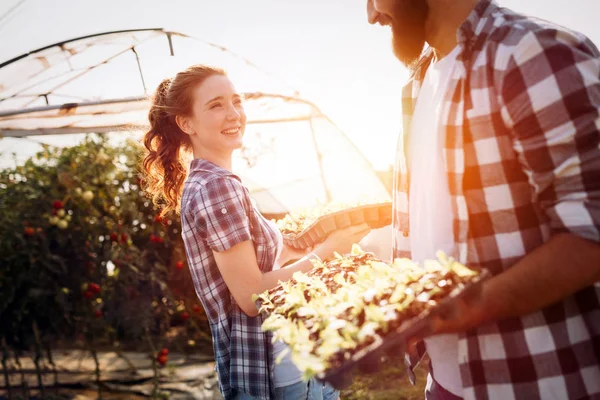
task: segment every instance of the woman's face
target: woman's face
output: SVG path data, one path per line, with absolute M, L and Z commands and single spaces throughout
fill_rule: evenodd
M 197 142 L 202 152 L 222 155 L 226 155 L 241 147 L 246 124 L 246 116 L 244 111 L 241 97 L 236 91 L 228 76 L 215 75 L 208 78 L 201 84 L 194 88 L 193 96 L 192 115 L 186 122 L 187 128 L 193 132 L 192 143 Z

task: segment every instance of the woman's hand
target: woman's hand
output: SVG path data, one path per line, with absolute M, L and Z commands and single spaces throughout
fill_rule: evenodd
M 298 249 L 288 245 L 284 243 L 283 248 L 277 263 L 282 267 L 292 261 L 298 260 L 304 257 L 308 254 L 312 252 L 313 247 L 302 249 Z
M 284 244 L 284 248 L 288 255 L 288 261 L 294 261 L 300 259 L 304 257 L 308 254 L 312 252 L 313 248 L 314 247 L 310 247 L 303 249 L 298 249 Z
M 324 242 L 316 246 L 313 252 L 322 258 L 328 258 L 332 256 L 335 251 L 341 254 L 350 253 L 353 244 L 357 243 L 369 233 L 371 228 L 365 223 L 359 225 L 351 226 L 347 228 L 335 230 L 328 235 Z

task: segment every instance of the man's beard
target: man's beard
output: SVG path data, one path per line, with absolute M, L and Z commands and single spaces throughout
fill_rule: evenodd
M 426 23 L 429 12 L 429 8 L 427 0 L 395 0 L 391 17 L 391 25 L 393 38 L 392 41 L 394 53 L 399 60 L 408 67 L 413 67 L 419 59 L 426 41 L 425 32 Z

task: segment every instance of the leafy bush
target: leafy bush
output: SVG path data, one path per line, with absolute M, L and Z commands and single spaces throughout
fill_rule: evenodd
M 20 166 L 0 172 L 0 337 L 9 348 L 23 350 L 60 341 L 89 347 L 146 344 L 153 347 L 165 346 L 175 329 L 182 344 L 209 338 L 205 316 L 198 304 L 186 265 L 178 217 L 160 219 L 157 208 L 141 192 L 138 170 L 141 153 L 139 146 L 132 141 L 121 147 L 111 146 L 105 136 L 88 136 L 80 145 L 66 148 L 54 148 L 49 146 Z

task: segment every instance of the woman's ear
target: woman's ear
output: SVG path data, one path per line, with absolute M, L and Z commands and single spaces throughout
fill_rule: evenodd
M 185 133 L 189 135 L 193 135 L 195 133 L 191 125 L 189 118 L 182 116 L 177 116 L 176 115 L 175 120 L 179 128 Z

